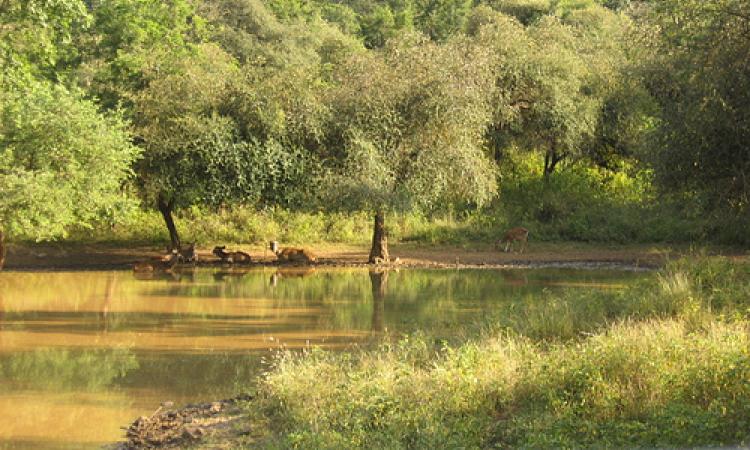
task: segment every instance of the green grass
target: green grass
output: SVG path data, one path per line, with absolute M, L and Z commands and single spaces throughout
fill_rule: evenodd
M 258 382 L 258 396 L 249 406 L 249 416 L 265 427 L 265 448 L 337 449 L 342 448 L 565 448 L 588 447 L 663 447 L 744 445 L 750 441 L 750 267 L 721 258 L 696 257 L 675 262 L 654 277 L 618 292 L 548 294 L 542 303 L 522 305 L 514 311 L 501 311 L 463 343 L 449 345 L 419 333 L 386 341 L 376 349 L 342 353 L 314 350 L 303 354 L 279 353 L 272 367 Z

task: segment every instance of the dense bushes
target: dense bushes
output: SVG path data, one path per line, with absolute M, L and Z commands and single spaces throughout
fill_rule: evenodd
M 531 241 L 565 241 L 627 244 L 632 243 L 683 243 L 750 244 L 742 217 L 727 216 L 722 218 L 701 214 L 694 208 L 695 202 L 683 195 L 675 196 L 660 196 L 653 190 L 650 172 L 632 168 L 616 171 L 580 165 L 568 166 L 554 174 L 546 181 L 541 177 L 539 161 L 534 156 L 512 157 L 512 162 L 500 178 L 501 191 L 498 200 L 478 211 L 471 206 L 465 209 L 455 208 L 430 213 L 408 212 L 394 215 L 387 220 L 391 240 L 439 244 L 491 243 L 502 236 L 503 230 L 516 226 L 523 226 L 531 230 Z M 297 211 L 279 208 L 260 209 L 244 206 L 235 206 L 214 211 L 205 207 L 194 207 L 177 211 L 177 226 L 184 230 L 186 241 L 212 242 L 261 243 L 273 237 L 289 242 L 329 242 L 363 244 L 371 239 L 371 215 L 367 213 L 333 213 Z M 134 211 L 113 227 L 101 226 L 92 234 L 87 230 L 84 236 L 100 240 L 155 242 L 169 240 L 161 218 L 156 212 Z

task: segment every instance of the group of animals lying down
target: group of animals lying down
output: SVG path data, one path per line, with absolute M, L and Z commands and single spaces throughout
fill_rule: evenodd
M 134 272 L 143 272 L 166 271 L 170 270 L 175 267 L 178 263 L 193 263 L 197 261 L 197 256 L 195 242 L 187 246 L 180 249 L 172 249 L 169 254 L 161 257 L 156 257 L 150 260 L 136 263 L 133 267 Z M 277 241 L 271 241 L 269 248 L 276 256 L 279 262 L 312 263 L 317 261 L 317 256 L 309 250 L 301 248 L 281 247 L 280 248 Z M 222 263 L 233 264 L 247 264 L 252 262 L 251 256 L 247 253 L 240 251 L 234 251 L 228 252 L 225 246 L 217 246 L 213 249 L 212 254 L 219 258 Z
M 133 268 L 136 272 L 168 271 L 180 262 L 194 262 L 198 260 L 194 242 L 188 246 L 178 250 L 174 249 L 167 255 L 147 261 L 136 263 Z M 269 247 L 279 262 L 290 262 L 307 264 L 317 262 L 317 256 L 307 249 L 288 247 L 279 247 L 278 241 L 271 241 Z M 516 242 L 520 244 L 519 252 L 523 253 L 526 248 L 528 241 L 529 230 L 522 227 L 516 227 L 507 230 L 501 239 L 496 242 L 496 248 L 500 249 L 504 246 L 505 253 L 512 249 L 512 245 Z M 247 264 L 252 262 L 251 256 L 245 252 L 239 251 L 227 252 L 225 246 L 218 246 L 213 249 L 212 254 L 219 258 L 222 263 L 233 264 Z

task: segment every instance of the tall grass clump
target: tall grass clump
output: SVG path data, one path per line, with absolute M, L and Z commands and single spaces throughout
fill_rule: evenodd
M 649 447 L 743 444 L 750 441 L 750 339 L 747 322 L 715 323 L 696 332 L 677 319 L 666 319 L 635 323 L 626 321 L 581 340 L 546 346 L 509 334 L 490 335 L 454 348 L 432 348 L 428 339 L 412 337 L 395 345 L 353 355 L 344 355 L 314 351 L 302 357 L 286 354 L 278 358 L 276 367 L 261 382 L 262 409 L 273 425 L 273 448 L 492 448 Z
M 750 444 L 750 329 L 749 312 L 750 274 L 748 265 L 726 259 L 699 256 L 670 263 L 663 271 L 648 280 L 616 292 L 544 294 L 541 299 L 531 299 L 501 311 L 472 336 L 451 346 L 421 333 L 395 340 L 387 339 L 379 348 L 340 353 L 312 350 L 304 354 L 280 353 L 273 366 L 258 382 L 258 396 L 252 407 L 267 418 L 269 448 L 437 448 L 496 448 L 663 447 L 742 445 Z
M 517 381 L 518 366 L 532 348 L 522 340 L 517 341 L 498 339 L 491 342 L 467 344 L 458 348 L 434 348 L 427 337 L 416 335 L 394 344 L 385 344 L 377 350 L 353 355 L 344 355 L 314 351 L 302 358 L 288 353 L 279 357 L 275 368 L 262 380 L 262 391 L 267 399 L 265 409 L 275 427 L 278 438 L 275 444 L 282 448 L 420 448 L 476 448 L 485 445 L 495 421 L 496 405 L 506 401 Z
M 699 331 L 693 331 L 680 320 L 666 319 L 639 323 L 622 322 L 606 331 L 579 342 L 560 345 L 538 354 L 536 359 L 522 366 L 512 401 L 504 406 L 514 413 L 498 425 L 496 441 L 501 446 L 547 448 L 584 447 L 656 447 L 726 445 L 748 442 L 750 418 L 750 346 L 747 322 L 728 324 L 716 322 Z
M 537 341 L 560 342 L 599 332 L 622 320 L 638 320 L 678 318 L 698 327 L 703 321 L 721 320 L 741 320 L 750 317 L 750 265 L 733 262 L 726 258 L 715 258 L 697 255 L 668 263 L 666 267 L 657 273 L 622 290 L 567 290 L 559 292 L 544 291 L 537 295 L 529 295 L 512 303 L 499 305 L 495 313 L 488 319 L 493 328 L 511 330 L 515 333 Z

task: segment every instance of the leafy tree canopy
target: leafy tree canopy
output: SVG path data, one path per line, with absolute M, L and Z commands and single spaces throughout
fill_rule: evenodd
M 85 5 L 81 0 L 38 0 L 16 1 L 12 0 L 0 3 L 0 83 L 5 84 L 22 84 L 36 78 L 42 78 L 50 80 L 58 80 L 64 78 L 78 52 L 73 41 L 74 29 L 87 27 L 90 21 Z
M 484 155 L 481 144 L 483 131 L 490 118 L 489 92 L 492 88 L 492 79 L 485 63 L 489 57 L 485 51 L 461 39 L 442 45 L 433 44 L 416 34 L 392 41 L 382 52 L 355 56 L 341 66 L 337 74 L 337 85 L 331 94 L 337 150 L 331 171 L 336 197 L 340 203 L 376 210 L 413 207 L 434 208 L 442 201 L 468 201 L 480 204 L 489 200 L 495 192 L 495 166 Z
M 704 194 L 707 208 L 729 208 L 737 212 L 750 212 L 750 183 L 747 178 L 750 171 L 750 83 L 750 40 L 747 31 L 750 26 L 750 3 L 741 0 L 673 1 L 654 2 L 644 17 L 644 35 L 652 37 L 650 44 L 651 56 L 644 58 L 644 82 L 660 106 L 661 113 L 647 157 L 656 166 L 658 178 L 662 185 L 673 190 L 692 190 Z

